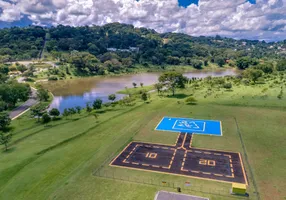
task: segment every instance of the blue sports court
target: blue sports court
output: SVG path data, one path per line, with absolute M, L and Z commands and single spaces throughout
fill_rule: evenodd
M 221 121 L 211 120 L 194 119 L 190 118 L 179 118 L 167 117 L 163 117 L 163 118 L 160 122 L 155 129 L 156 130 L 162 131 L 181 132 L 197 134 L 210 135 L 218 136 L 222 136 L 222 134 Z

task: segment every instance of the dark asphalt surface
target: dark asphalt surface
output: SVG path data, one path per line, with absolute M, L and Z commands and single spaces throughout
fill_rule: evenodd
M 177 174 L 182 175 L 215 180 L 240 183 L 246 184 L 247 182 L 246 177 L 244 177 L 244 170 L 241 162 L 239 153 L 228 152 L 213 150 L 199 149 L 190 147 L 192 135 L 190 134 L 181 133 L 175 146 L 152 144 L 137 142 L 132 142 L 116 159 L 112 161 L 111 165 L 154 171 Z
M 38 103 L 38 100 L 36 98 L 36 93 L 37 93 L 35 89 L 31 88 L 32 92 L 30 98 L 23 104 L 12 111 L 10 112 L 9 116 L 12 120 L 13 119 L 28 109 L 32 106 Z

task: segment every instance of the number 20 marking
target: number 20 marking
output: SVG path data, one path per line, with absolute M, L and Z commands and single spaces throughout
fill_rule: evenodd
M 200 159 L 199 162 L 200 165 L 214 166 L 216 166 L 216 162 L 214 160 L 210 160 Z

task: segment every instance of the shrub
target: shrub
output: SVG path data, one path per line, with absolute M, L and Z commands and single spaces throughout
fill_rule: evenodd
M 30 82 L 34 82 L 36 81 L 32 78 L 28 77 L 25 79 L 25 81 Z
M 56 76 L 51 76 L 47 79 L 50 81 L 57 81 L 58 79 L 58 77 Z
M 226 83 L 222 86 L 226 89 L 231 89 L 232 87 L 232 85 L 229 81 L 228 83 Z
M 189 97 L 184 101 L 188 104 L 193 105 L 194 105 L 198 102 L 197 101 L 194 97 L 191 96 Z
M 43 114 L 42 118 L 42 122 L 45 123 L 49 123 L 51 121 L 51 117 L 46 113 L 44 114 Z
M 60 114 L 59 110 L 56 108 L 54 108 L 50 110 L 49 113 L 52 117 L 53 115 L 53 118 L 55 118 L 59 116 Z
M 93 108 L 96 109 L 100 109 L 102 106 L 102 100 L 100 99 L 96 99 L 93 103 Z

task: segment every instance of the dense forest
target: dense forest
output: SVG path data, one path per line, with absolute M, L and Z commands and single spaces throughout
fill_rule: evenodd
M 160 34 L 153 30 L 144 28 L 136 28 L 131 25 L 117 23 L 113 23 L 102 26 L 95 26 L 73 27 L 60 25 L 56 27 L 45 28 L 37 26 L 33 26 L 22 28 L 0 29 L 0 62 L 35 59 L 41 55 L 41 51 L 44 50 L 44 59 L 58 60 L 59 65 L 65 65 L 65 74 L 70 75 L 72 70 L 79 75 L 101 75 L 111 73 L 119 73 L 131 71 L 137 65 L 146 68 L 153 66 L 158 66 L 163 69 L 167 65 L 179 65 L 190 66 L 199 69 L 208 66 L 211 62 L 217 66 L 222 67 L 226 65 L 232 67 L 236 66 L 241 69 L 244 69 L 251 65 L 255 66 L 261 63 L 261 58 L 267 62 L 271 59 L 271 64 L 278 62 L 285 57 L 286 49 L 286 40 L 278 42 L 267 43 L 263 41 L 241 40 L 237 40 L 218 36 L 212 37 L 204 37 L 206 36 L 195 37 L 180 33 L 164 33 Z

